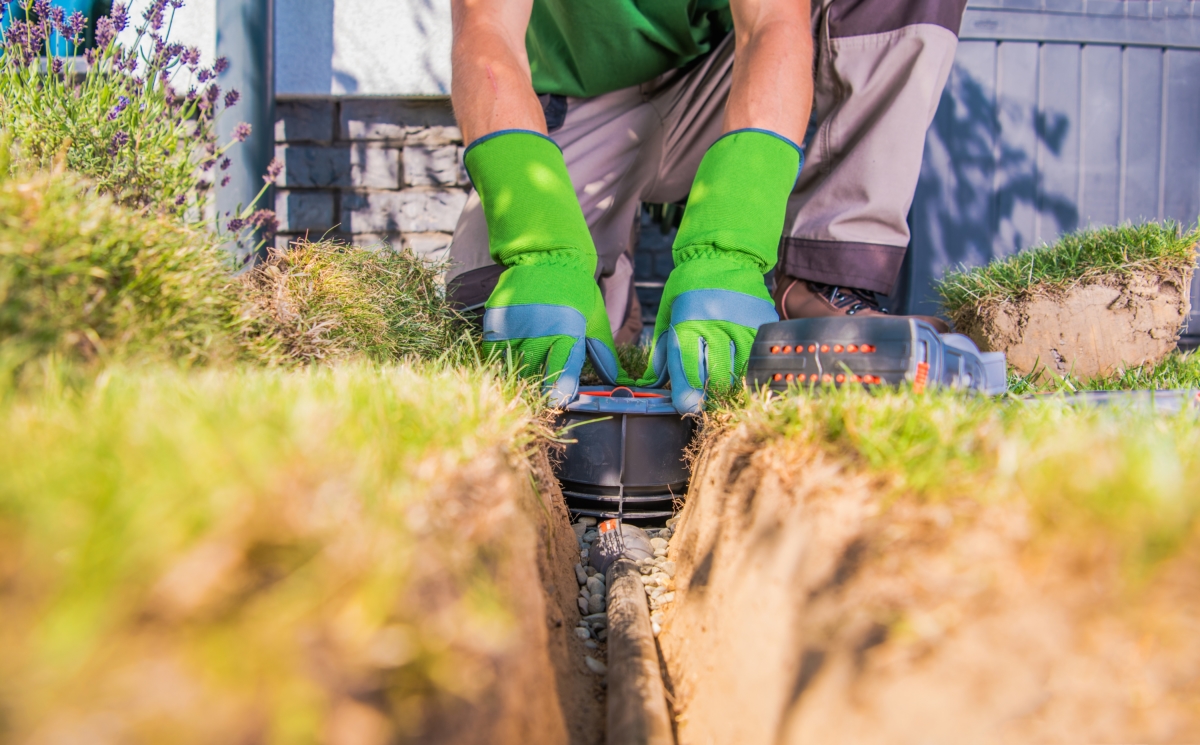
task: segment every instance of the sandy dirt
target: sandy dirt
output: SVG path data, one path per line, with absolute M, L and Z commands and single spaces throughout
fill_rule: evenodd
M 533 463 L 539 501 L 545 507 L 538 543 L 538 564 L 547 603 L 548 648 L 554 672 L 560 707 L 567 726 L 571 745 L 600 745 L 604 740 L 604 723 L 605 719 L 604 692 L 599 678 L 588 669 L 582 660 L 590 652 L 573 632 L 581 616 L 577 603 L 578 587 L 573 568 L 579 557 L 578 539 L 571 527 L 567 506 L 544 450 L 534 454 Z
M 1105 277 L 1061 291 L 1036 292 L 1024 299 L 983 305 L 960 314 L 955 320 L 957 329 L 971 337 L 985 351 L 1005 351 L 1009 365 L 1025 376 L 1042 367 L 1062 377 L 1069 374 L 1082 379 L 1108 375 L 1129 368 L 1159 362 L 1175 349 L 1178 338 L 1190 312 L 1189 285 L 1191 276 L 1136 273 L 1127 277 Z
M 1065 545 L 1035 533 L 1019 504 L 983 506 L 973 500 L 927 506 L 903 501 L 883 508 L 871 483 L 815 449 L 742 426 L 711 440 L 699 459 L 689 497 L 669 551 L 678 568 L 676 597 L 659 636 L 680 745 L 719 743 L 895 743 L 1200 742 L 1200 549 L 1179 557 L 1134 594 L 1120 588 L 1120 570 L 1104 551 Z

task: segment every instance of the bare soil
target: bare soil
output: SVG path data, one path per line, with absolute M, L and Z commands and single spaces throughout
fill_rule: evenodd
M 1173 351 L 1190 311 L 1189 291 L 1190 273 L 1156 273 L 1137 271 L 1125 276 L 1101 276 L 1066 289 L 1039 289 L 1018 300 L 988 301 L 960 312 L 954 320 L 958 329 L 972 338 L 985 351 L 1004 351 L 1009 365 L 1024 376 L 1042 368 L 1062 376 L 1071 375 L 1083 379 L 1109 375 L 1130 368 L 1159 362 Z
M 578 588 L 573 567 L 578 560 L 578 539 L 572 529 L 566 504 L 544 449 L 532 453 L 530 480 L 504 475 L 490 485 L 493 496 L 499 490 L 516 492 L 517 513 L 510 527 L 512 580 L 504 583 L 509 601 L 519 606 L 520 634 L 507 645 L 509 652 L 498 664 L 485 693 L 468 708 L 445 711 L 434 726 L 427 728 L 421 742 L 490 745 L 524 745 L 528 743 L 598 745 L 604 742 L 605 705 L 601 679 L 589 671 L 583 660 L 588 651 L 573 631 L 581 616 L 576 602 Z M 344 745 L 363 745 L 362 741 L 350 739 Z M 533 529 L 524 531 L 518 521 Z
M 879 502 L 877 485 L 817 449 L 742 425 L 709 441 L 697 463 L 692 488 L 669 551 L 677 566 L 677 595 L 659 637 L 679 743 L 841 743 L 1200 742 L 1200 541 L 1149 579 L 1131 586 L 1103 545 L 1079 545 L 1034 529 L 1022 504 Z

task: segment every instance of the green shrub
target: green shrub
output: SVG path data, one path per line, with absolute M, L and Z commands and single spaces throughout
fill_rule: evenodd
M 153 216 L 116 204 L 73 175 L 44 173 L 24 178 L 5 177 L 0 167 L 0 341 L 9 357 L 23 360 L 50 355 L 83 362 L 134 359 L 182 360 L 191 364 L 235 356 L 241 305 L 241 290 L 226 256 L 214 247 L 211 237 L 165 216 Z
M 84 364 L 120 361 L 175 361 L 190 365 L 237 360 L 266 366 L 290 366 L 357 358 L 385 362 L 408 358 L 471 357 L 473 347 L 457 315 L 448 305 L 435 267 L 408 251 L 372 250 L 326 242 L 295 244 L 289 252 L 274 252 L 259 266 L 235 278 L 231 255 L 219 249 L 210 233 L 181 224 L 178 219 L 119 205 L 73 174 L 58 172 L 11 178 L 0 159 L 0 367 L 10 368 L 48 355 Z
M 425 359 L 437 358 L 469 344 L 465 328 L 447 302 L 436 268 L 408 250 L 355 248 L 330 242 L 292 244 L 287 251 L 271 250 L 267 259 L 245 275 L 247 315 L 255 321 L 250 336 L 278 342 L 278 352 L 294 364 L 362 357 L 381 362 L 410 357 Z

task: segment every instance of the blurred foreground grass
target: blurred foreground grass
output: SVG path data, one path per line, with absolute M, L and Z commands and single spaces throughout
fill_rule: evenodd
M 344 365 L 336 369 L 179 371 L 109 369 L 84 390 L 47 384 L 0 397 L 0 739 L 13 742 L 312 742 L 322 739 L 340 702 L 366 696 L 398 735 L 420 730 L 423 715 L 468 700 L 493 683 L 494 657 L 511 647 L 522 600 L 509 581 L 513 546 L 532 551 L 533 541 L 519 527 L 513 497 L 530 486 L 521 451 L 537 437 L 529 407 L 513 383 L 480 370 Z

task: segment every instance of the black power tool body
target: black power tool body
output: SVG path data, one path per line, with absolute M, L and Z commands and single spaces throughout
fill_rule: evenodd
M 774 390 L 785 390 L 789 385 L 831 383 L 837 386 L 848 384 L 874 386 L 910 383 L 918 390 L 937 385 L 976 390 L 992 396 L 1006 391 L 1006 374 L 1004 353 L 982 352 L 969 338 L 960 334 L 940 334 L 929 324 L 915 319 L 880 317 L 863 318 L 832 317 L 788 320 L 762 325 L 751 351 L 746 378 L 752 388 L 766 386 Z

